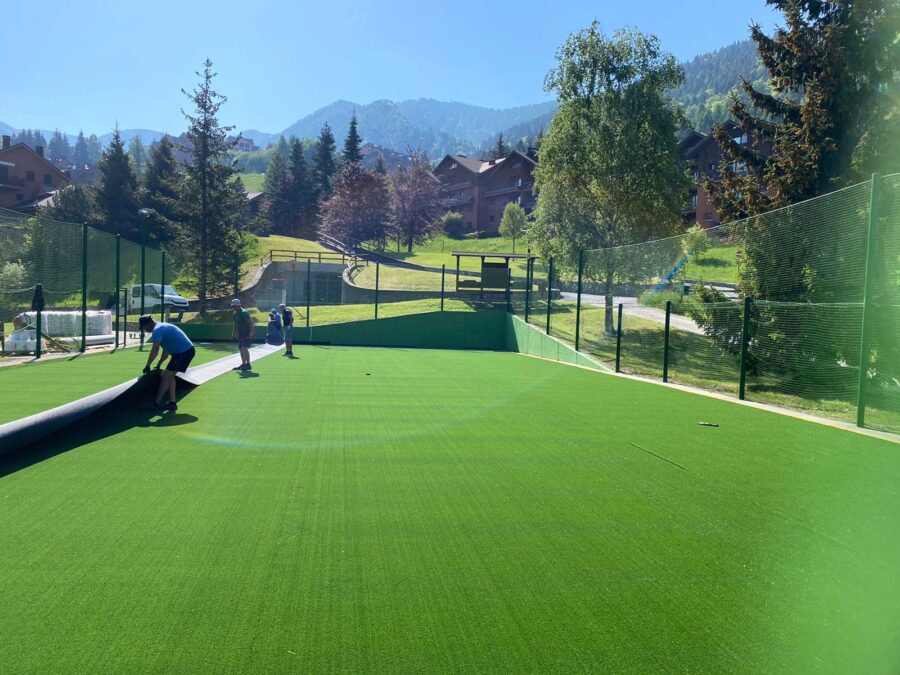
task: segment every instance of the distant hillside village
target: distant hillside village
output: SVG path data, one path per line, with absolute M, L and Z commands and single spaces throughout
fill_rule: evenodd
M 440 183 L 443 208 L 462 214 L 465 232 L 496 233 L 506 204 L 516 203 L 530 214 L 536 205 L 533 172 L 539 160 L 539 149 L 530 146 L 526 151 L 513 150 L 504 156 L 491 159 L 470 158 L 464 154 L 448 154 L 434 166 L 433 175 Z M 75 163 L 66 157 L 48 158 L 43 146 L 30 147 L 24 142 L 13 143 L 10 135 L 3 135 L 0 151 L 0 207 L 31 214 L 42 206 L 52 205 L 53 196 L 59 188 L 69 183 L 93 184 L 100 175 L 96 165 Z M 680 142 L 680 156 L 695 179 L 689 205 L 683 216 L 688 225 L 696 222 L 706 228 L 720 224 L 721 220 L 704 185 L 705 178 L 715 182 L 720 178 L 719 166 L 724 156 L 722 148 L 712 135 L 690 130 Z M 379 161 L 391 171 L 410 162 L 407 156 L 367 143 L 361 149 L 364 164 L 374 167 Z M 190 157 L 191 144 L 185 133 L 177 137 L 165 136 L 171 142 L 176 160 L 186 162 Z M 256 152 L 261 150 L 252 139 L 237 136 L 229 139 L 235 152 Z M 723 126 L 738 144 L 754 143 L 750 134 L 729 121 Z M 248 190 L 246 194 L 251 214 L 256 215 L 265 196 L 262 190 Z M 768 155 L 770 148 L 756 146 L 758 151 Z M 736 164 L 731 169 L 739 173 L 744 169 Z

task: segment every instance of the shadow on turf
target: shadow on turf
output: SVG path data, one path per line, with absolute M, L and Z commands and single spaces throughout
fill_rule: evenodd
M 74 423 L 36 442 L 4 455 L 0 455 L 0 478 L 29 467 L 56 456 L 93 442 L 114 436 L 135 427 L 160 428 L 188 425 L 199 421 L 196 416 L 182 412 L 157 411 L 151 406 L 152 394 L 146 389 L 128 392 L 112 403 Z M 179 388 L 179 404 L 190 394 L 194 387 L 183 383 Z

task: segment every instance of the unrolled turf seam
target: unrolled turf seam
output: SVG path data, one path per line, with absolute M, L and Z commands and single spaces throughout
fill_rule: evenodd
M 151 381 L 143 375 L 118 385 L 51 409 L 0 425 L 0 454 L 7 453 L 39 440 L 75 422 L 109 404 L 126 393 L 148 387 Z M 191 384 L 199 386 L 234 369 L 242 360 L 238 353 L 190 369 L 184 374 L 179 373 L 178 377 Z M 265 344 L 249 348 L 252 362 L 283 348 Z

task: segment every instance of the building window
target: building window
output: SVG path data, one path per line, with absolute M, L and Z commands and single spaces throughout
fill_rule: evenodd
M 44 174 L 44 185 L 51 186 L 52 186 L 53 182 L 51 174 Z
M 696 166 L 693 170 L 692 176 L 694 181 L 700 180 L 699 179 L 699 170 Z
M 732 170 L 737 174 L 742 175 L 747 173 L 747 166 L 746 162 L 735 161 L 731 165 Z
M 32 183 L 35 179 L 35 173 L 32 171 L 27 171 L 26 174 L 26 180 Z
M 697 205 L 698 196 L 696 192 L 694 192 L 691 197 L 691 207 L 692 209 L 696 209 Z
M 493 215 L 492 214 L 489 218 L 489 222 L 493 223 L 495 220 L 495 216 Z
M 716 164 L 711 162 L 708 166 L 708 170 L 710 174 L 714 174 L 716 171 Z
M 450 170 L 454 170 L 457 169 L 458 165 L 455 161 L 454 163 L 451 164 L 449 168 Z
M 747 144 L 749 139 L 748 140 L 748 135 L 747 133 L 743 133 L 742 135 L 735 137 L 734 138 L 735 143 L 741 145 Z

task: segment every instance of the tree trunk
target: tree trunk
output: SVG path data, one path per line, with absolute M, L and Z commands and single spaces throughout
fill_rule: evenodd
M 604 327 L 607 335 L 615 335 L 614 321 L 613 290 L 613 273 L 610 268 L 606 274 L 604 280 L 605 312 L 604 310 Z

